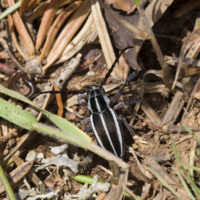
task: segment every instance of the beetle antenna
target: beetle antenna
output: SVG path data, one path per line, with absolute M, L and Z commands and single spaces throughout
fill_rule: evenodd
M 106 82 L 113 70 L 116 65 L 116 62 L 117 64 L 122 54 L 128 49 L 133 48 L 133 46 L 128 46 L 130 47 L 127 47 L 120 52 L 119 55 L 118 55 L 113 63 L 110 68 L 104 79 L 102 80 L 100 85 L 103 86 Z

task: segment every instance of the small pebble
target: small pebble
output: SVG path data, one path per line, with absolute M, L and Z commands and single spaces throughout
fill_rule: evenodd
M 25 160 L 28 161 L 34 161 L 36 159 L 36 155 L 37 156 L 35 151 L 30 151 L 27 155 Z

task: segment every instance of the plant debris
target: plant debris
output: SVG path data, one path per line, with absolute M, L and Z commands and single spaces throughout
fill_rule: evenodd
M 0 22 L 0 139 L 0 199 L 14 198 L 31 200 L 42 199 L 89 199 L 106 200 L 136 199 L 191 200 L 200 199 L 200 101 L 200 67 L 200 19 L 198 14 L 200 10 L 200 4 L 198 0 L 144 0 L 136 1 L 126 0 L 25 0 L 19 1 L 15 4 L 15 0 L 5 0 L 1 2 L 0 13 L 2 18 Z M 88 100 L 87 93 L 92 86 L 98 86 L 103 82 L 103 87 L 109 99 L 113 102 L 117 94 L 119 98 L 118 105 L 111 105 L 121 120 L 126 146 L 123 160 L 98 146 L 89 122 L 90 115 L 87 105 Z M 139 77 L 124 84 L 131 73 L 137 71 Z M 116 65 L 112 71 L 113 62 Z M 29 94 L 29 99 L 24 97 Z M 119 56 L 119 62 L 115 61 Z

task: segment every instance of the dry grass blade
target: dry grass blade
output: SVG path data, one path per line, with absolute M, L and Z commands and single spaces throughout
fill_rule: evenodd
M 150 40 L 155 51 L 159 62 L 162 68 L 163 77 L 163 81 L 169 88 L 170 84 L 170 75 L 169 68 L 165 62 L 164 61 L 164 57 L 162 53 L 161 49 L 154 34 L 152 29 L 150 25 L 149 19 L 146 17 L 144 9 L 141 5 L 138 8 L 139 13 L 141 18 L 142 19 L 145 26 L 146 30 L 148 33 L 150 37 Z
M 113 200 L 111 199 L 119 200 L 123 199 L 125 190 L 125 186 L 127 181 L 128 175 L 128 169 L 122 169 L 120 170 L 119 179 L 117 185 L 118 186 L 114 185 L 113 186 L 108 195 L 106 198 L 106 200 Z
M 65 65 L 64 66 L 58 77 L 56 77 L 56 80 L 53 80 L 51 81 L 45 86 L 44 91 L 50 91 L 52 90 L 52 86 L 54 82 L 58 85 L 58 86 L 61 91 L 63 88 L 63 86 L 66 82 L 71 76 L 75 71 L 79 65 L 81 59 L 81 55 L 79 54 L 77 54 L 75 58 L 73 58 Z M 40 107 L 44 109 L 46 108 L 47 103 L 50 96 L 50 92 L 47 96 L 47 94 L 41 94 L 35 98 L 33 99 L 33 103 L 34 103 Z M 38 115 L 38 111 L 29 107 L 25 109 L 33 115 L 36 116 Z M 40 116 L 41 118 L 41 112 L 40 115 L 38 117 Z
M 51 25 L 54 18 L 55 14 L 57 10 L 58 4 L 59 6 L 59 1 L 55 0 L 51 0 L 51 1 L 46 9 L 41 21 L 41 23 L 37 34 L 36 45 L 36 51 L 38 51 L 43 43 L 47 34 L 48 31 Z
M 29 131 L 28 133 L 27 133 L 20 138 L 19 141 L 16 146 L 12 149 L 8 155 L 4 157 L 4 161 L 8 161 L 18 149 L 22 147 L 25 142 L 29 139 L 30 133 Z
M 23 22 L 18 12 L 19 11 L 15 11 L 12 15 L 13 21 L 22 41 L 23 44 L 27 52 L 27 57 L 30 59 L 34 57 L 34 55 L 35 51 L 33 42 L 27 31 Z M 8 0 L 9 6 L 10 6 L 14 5 L 14 1 L 12 0 Z
M 71 4 L 60 13 L 49 30 L 48 34 L 47 35 L 46 41 L 42 49 L 40 57 L 39 56 L 40 60 L 41 60 L 48 55 L 49 52 L 51 48 L 56 37 L 56 35 L 60 29 L 63 24 L 70 15 L 79 7 L 82 2 L 81 1 L 77 1 Z
M 96 28 L 95 26 L 93 17 L 91 13 L 90 14 L 86 22 L 79 32 L 75 37 L 67 46 L 63 52 L 61 56 L 57 62 L 55 63 L 61 63 L 66 61 L 72 57 L 85 45 L 92 42 L 96 39 L 97 35 Z
M 115 55 L 110 38 L 104 19 L 102 15 L 100 6 L 98 0 L 92 0 L 93 3 L 91 7 L 96 27 L 96 28 L 100 42 L 107 65 L 108 68 L 110 68 L 115 59 Z M 123 62 L 123 67 L 121 64 L 120 66 L 117 64 L 111 75 L 113 78 L 117 79 L 122 80 L 126 79 L 127 76 L 129 71 L 129 67 L 128 66 L 124 60 L 120 60 L 119 63 L 122 62 Z M 124 69 L 120 69 L 121 66 Z
M 26 17 L 26 20 L 30 23 L 31 23 L 36 19 L 42 16 L 45 11 L 47 8 L 50 2 L 50 0 L 49 0 L 47 1 L 46 1 L 40 4 L 40 6 L 39 4 L 37 8 L 35 8 L 33 12 L 30 16 Z
M 180 187 L 180 185 L 177 181 L 176 182 L 174 177 L 169 175 L 165 170 L 164 168 L 160 166 L 158 162 L 152 157 L 154 156 L 147 156 L 149 157 L 145 158 L 145 162 L 146 162 L 148 166 L 148 170 L 155 175 L 158 179 L 163 185 L 164 186 L 171 192 L 176 196 L 176 198 L 184 200 L 188 199 L 188 195 L 186 191 L 185 191 L 183 187 Z
M 141 106 L 141 107 L 145 114 L 147 116 L 153 126 L 154 125 L 156 127 L 161 127 L 161 120 L 157 114 L 153 109 L 147 102 L 143 100 L 143 102 Z
M 90 11 L 90 1 L 88 0 L 86 0 L 72 16 L 69 20 L 67 24 L 62 31 L 58 37 L 54 45 L 47 58 L 47 63 L 43 68 L 43 72 L 45 73 L 48 68 L 55 62 L 62 53 L 64 49 L 73 37 L 80 27 L 88 15 Z
M 115 60 L 115 56 L 113 48 L 111 42 L 106 26 L 105 22 L 102 15 L 99 3 L 97 0 L 93 0 L 91 8 L 92 12 L 96 27 L 98 35 L 102 49 L 104 53 L 105 59 L 108 67 L 110 67 L 114 61 Z
M 162 124 L 161 124 L 162 126 L 166 125 L 170 125 L 174 123 L 182 109 L 184 105 L 184 103 L 182 99 L 183 97 L 183 93 L 179 91 L 175 94 L 175 95 L 169 107 L 162 120 Z
M 22 1 L 19 12 L 22 17 L 23 13 L 34 8 L 35 6 L 36 8 L 36 5 L 42 0 L 22 0 Z
M 161 176 L 160 175 L 160 174 L 152 169 L 147 167 L 148 170 L 158 178 L 158 181 L 159 179 L 161 183 L 173 194 L 174 194 L 175 197 L 179 200 L 183 200 L 183 198 L 175 191 L 173 187 L 169 185 L 165 179 Z
M 178 64 L 174 81 L 172 86 L 172 90 L 174 89 L 177 83 L 178 79 L 180 75 L 181 70 L 184 70 L 186 75 L 188 75 L 187 71 L 188 72 L 189 71 L 188 68 L 189 64 L 187 63 L 183 63 L 183 57 L 192 58 L 194 58 L 193 59 L 197 57 L 200 51 L 200 43 L 199 34 L 200 36 L 199 27 L 199 22 L 200 18 L 197 18 L 196 21 L 195 25 L 193 29 L 193 32 L 185 38 L 184 42 L 181 48 L 180 54 L 180 58 Z M 189 82 L 189 81 L 190 80 L 186 81 Z
M 145 40 L 150 39 L 150 37 L 148 33 L 143 31 L 144 30 L 142 30 L 138 28 L 132 24 L 116 16 L 114 16 L 122 25 L 123 23 L 123 26 L 132 31 L 135 37 L 139 38 L 137 39 Z
M 40 179 L 36 174 L 32 168 L 28 173 L 27 175 L 30 180 L 36 185 L 40 184 L 44 187 L 45 187 L 43 183 L 42 183 Z M 16 162 L 14 163 L 18 166 L 20 166 L 25 163 L 19 156 L 14 155 L 12 158 L 13 162 Z
M 155 22 L 159 20 L 163 15 L 164 13 L 168 8 L 174 1 L 175 0 L 152 0 L 151 2 L 145 10 L 145 14 L 147 17 L 149 21 L 151 28 L 155 23 Z M 140 26 L 142 22 L 143 21 L 140 21 L 140 25 L 138 23 L 139 27 L 140 27 Z

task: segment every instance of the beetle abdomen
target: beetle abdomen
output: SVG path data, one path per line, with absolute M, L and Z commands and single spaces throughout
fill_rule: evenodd
M 117 156 L 119 157 L 123 157 L 124 155 L 124 140 L 123 131 L 122 131 L 116 115 L 113 109 L 111 108 L 107 108 L 107 109 L 100 113 L 96 114 L 91 114 L 90 118 L 92 126 L 93 131 L 98 142 L 101 147 L 113 153 Z

